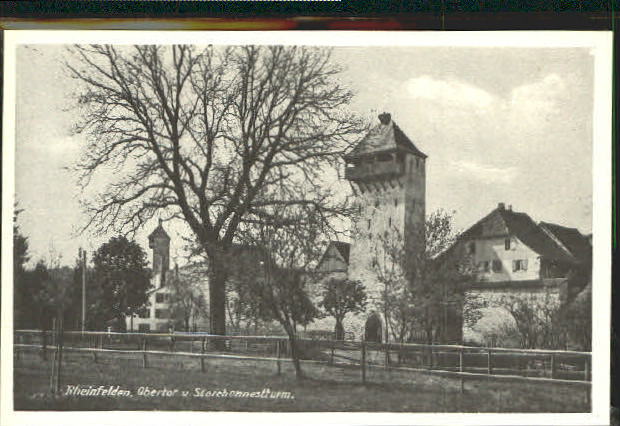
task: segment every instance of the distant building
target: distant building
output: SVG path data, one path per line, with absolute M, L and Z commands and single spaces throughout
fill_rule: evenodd
M 498 301 L 507 296 L 529 297 L 532 302 L 564 304 L 570 302 L 588 283 L 590 278 L 592 249 L 588 237 L 582 234 L 576 229 L 545 222 L 536 223 L 525 213 L 513 211 L 511 207 L 499 202 L 498 207 L 460 235 L 459 239 L 451 250 L 459 256 L 472 256 L 476 269 L 476 279 L 468 294 L 479 297 L 490 305 L 482 310 L 482 318 L 472 327 L 464 327 L 463 340 L 491 344 L 494 338 L 509 318 L 506 311 L 497 305 Z
M 384 113 L 379 116 L 380 121 L 344 158 L 347 164 L 344 176 L 351 182 L 358 211 L 352 227 L 350 244 L 336 241 L 330 242 L 316 269 L 326 274 L 323 280 L 334 278 L 347 278 L 361 281 L 368 294 L 367 310 L 361 315 L 347 315 L 344 321 L 345 334 L 350 338 L 385 341 L 385 316 L 380 306 L 383 285 L 377 273 L 385 256 L 385 236 L 395 232 L 404 238 L 400 242 L 403 251 L 406 247 L 424 248 L 425 242 L 424 232 L 414 232 L 425 228 L 426 155 L 420 151 L 391 118 L 390 114 Z M 442 256 L 453 255 L 472 257 L 476 267 L 475 280 L 470 287 L 466 301 L 478 297 L 490 306 L 481 310 L 482 318 L 472 327 L 463 327 L 463 314 L 471 305 L 446 307 L 446 318 L 441 335 L 450 342 L 472 341 L 484 343 L 494 336 L 507 315 L 506 311 L 493 306 L 494 301 L 506 295 L 515 295 L 533 298 L 551 297 L 558 303 L 568 303 L 587 285 L 591 271 L 591 235 L 585 236 L 575 229 L 544 222 L 537 224 L 525 213 L 513 212 L 511 206 L 500 203 L 498 207 L 462 234 L 454 245 Z M 335 321 L 329 317 L 315 321 L 306 328 L 312 330 L 334 330 Z M 311 289 L 311 296 L 318 302 L 320 298 L 321 282 Z
M 170 257 L 169 253 L 170 243 L 170 238 L 164 229 L 160 218 L 158 225 L 152 233 L 148 236 L 149 246 L 152 250 L 153 258 L 152 262 L 153 268 L 151 282 L 152 288 L 148 294 L 148 304 L 137 315 L 131 316 L 126 318 L 126 322 L 127 330 L 132 331 L 146 332 L 151 331 L 160 331 L 167 332 L 172 324 L 170 312 L 170 306 L 171 288 L 166 284 L 173 271 L 170 270 Z
M 152 233 L 148 236 L 149 246 L 152 250 L 152 260 L 153 268 L 151 282 L 152 288 L 148 293 L 148 302 L 137 314 L 126 318 L 127 330 L 142 332 L 167 332 L 171 329 L 180 330 L 184 322 L 174 310 L 174 303 L 175 289 L 173 280 L 183 278 L 186 285 L 193 285 L 193 290 L 202 296 L 204 304 L 208 306 L 209 296 L 207 262 L 191 263 L 183 266 L 170 269 L 170 238 L 160 220 L 158 225 Z M 230 252 L 230 261 L 231 269 L 229 277 L 229 287 L 234 288 L 234 280 L 247 279 L 250 274 L 252 279 L 261 280 L 264 276 L 261 262 L 264 257 L 264 252 L 246 245 L 234 244 Z M 190 321 L 190 330 L 209 331 L 209 319 L 202 315 L 193 315 Z M 234 302 L 235 294 L 230 293 L 227 302 Z

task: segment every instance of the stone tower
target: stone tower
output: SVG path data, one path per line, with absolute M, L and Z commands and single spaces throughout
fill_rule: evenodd
M 170 238 L 162 226 L 162 220 L 159 218 L 159 224 L 149 236 L 149 246 L 153 251 L 153 281 L 156 287 L 161 287 L 165 285 L 166 273 L 169 269 L 170 266 L 169 261 L 169 256 Z
M 390 256 L 386 251 L 397 249 L 393 244 L 404 247 L 423 247 L 424 242 L 425 202 L 425 162 L 427 158 L 392 120 L 389 113 L 379 114 L 380 123 L 369 132 L 344 158 L 347 164 L 345 176 L 351 183 L 354 192 L 358 213 L 353 225 L 349 260 L 348 277 L 362 282 L 366 288 L 368 303 L 365 313 L 345 319 L 345 330 L 354 332 L 356 339 L 363 338 L 376 341 L 385 341 L 385 319 L 380 305 L 384 285 L 379 278 L 380 270 L 389 270 Z

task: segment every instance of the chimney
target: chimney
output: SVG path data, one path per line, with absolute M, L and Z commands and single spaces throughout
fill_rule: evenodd
M 385 125 L 389 124 L 391 120 L 391 114 L 386 112 L 384 112 L 378 116 L 379 119 L 382 124 Z
M 498 204 L 498 210 L 503 210 L 501 211 L 505 210 L 505 203 L 501 202 L 499 203 Z
M 508 211 L 512 211 L 512 205 L 508 205 L 507 208 Z

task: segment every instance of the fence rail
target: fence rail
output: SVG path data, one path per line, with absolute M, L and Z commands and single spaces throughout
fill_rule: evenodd
M 531 349 L 488 348 L 458 345 L 430 345 L 411 343 L 383 343 L 351 341 L 296 339 L 302 361 L 359 368 L 362 382 L 367 381 L 368 369 L 383 368 L 391 370 L 414 371 L 465 378 L 470 377 L 480 377 L 570 383 L 589 385 L 591 378 L 591 354 L 587 352 Z M 291 353 L 290 343 L 287 337 L 277 336 L 224 336 L 205 333 L 134 333 L 66 331 L 61 334 L 39 330 L 18 330 L 13 333 L 17 357 L 20 350 L 40 349 L 43 357 L 60 347 L 68 351 L 92 353 L 94 363 L 103 354 L 122 353 L 137 356 L 144 368 L 148 368 L 150 356 L 174 355 L 200 359 L 201 369 L 205 370 L 205 358 L 240 359 L 276 362 L 277 372 L 281 373 L 282 363 L 290 361 Z

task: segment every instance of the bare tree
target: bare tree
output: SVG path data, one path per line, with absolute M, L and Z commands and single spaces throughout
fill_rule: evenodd
M 452 252 L 457 236 L 452 227 L 452 216 L 443 210 L 438 210 L 427 217 L 423 226 L 410 227 L 407 236 L 394 227 L 379 238 L 381 243 L 373 261 L 375 271 L 379 280 L 384 286 L 381 302 L 391 333 L 397 341 L 403 342 L 414 338 L 417 330 L 422 331 L 425 340 L 428 344 L 437 339 L 447 341 L 449 326 L 456 327 L 454 316 L 460 315 L 470 321 L 478 316 L 472 311 L 474 305 L 466 305 L 466 285 L 472 281 L 474 269 L 471 259 Z
M 319 211 L 315 206 L 290 206 L 272 211 L 271 220 L 255 226 L 246 234 L 248 243 L 259 248 L 263 256 L 262 266 L 263 276 L 256 279 L 254 285 L 249 288 L 253 297 L 260 301 L 261 315 L 265 321 L 274 320 L 280 324 L 288 335 L 292 358 L 297 378 L 303 378 L 300 360 L 301 353 L 297 341 L 297 326 L 305 326 L 320 315 L 307 293 L 307 286 L 311 283 L 315 283 L 320 273 L 316 271 L 316 265 L 322 253 L 321 241 L 326 231 L 326 224 L 320 220 Z
M 191 322 L 195 325 L 197 320 L 203 311 L 205 303 L 204 296 L 200 288 L 201 280 L 191 271 L 179 272 L 177 267 L 175 273 L 170 281 L 170 285 L 172 289 L 169 300 L 171 315 L 176 321 L 181 320 L 184 331 L 191 331 Z
M 540 294 L 525 295 L 515 294 L 504 295 L 494 302 L 494 306 L 502 308 L 510 314 L 515 323 L 500 328 L 498 338 L 502 344 L 506 344 L 512 335 L 518 339 L 518 345 L 522 348 L 564 349 L 566 345 L 566 336 L 564 320 L 562 316 L 562 306 L 559 299 L 559 295 L 547 288 Z
M 343 205 L 323 183 L 326 168 L 336 166 L 341 153 L 361 131 L 361 121 L 344 111 L 353 95 L 336 81 L 340 68 L 330 62 L 330 52 L 324 48 L 268 46 L 214 47 L 199 48 L 187 45 L 118 47 L 107 45 L 78 46 L 72 48 L 66 67 L 77 83 L 77 106 L 81 119 L 75 130 L 89 136 L 85 153 L 77 168 L 83 189 L 100 173 L 112 170 L 114 179 L 95 197 L 84 202 L 91 218 L 86 227 L 100 233 L 115 232 L 132 233 L 155 215 L 183 220 L 191 230 L 196 244 L 208 257 L 210 265 L 209 293 L 211 333 L 225 334 L 225 285 L 227 277 L 225 258 L 240 228 L 249 223 L 268 218 L 272 207 L 313 205 L 319 215 L 332 218 L 341 214 Z M 275 185 L 282 196 L 266 198 L 257 196 Z

